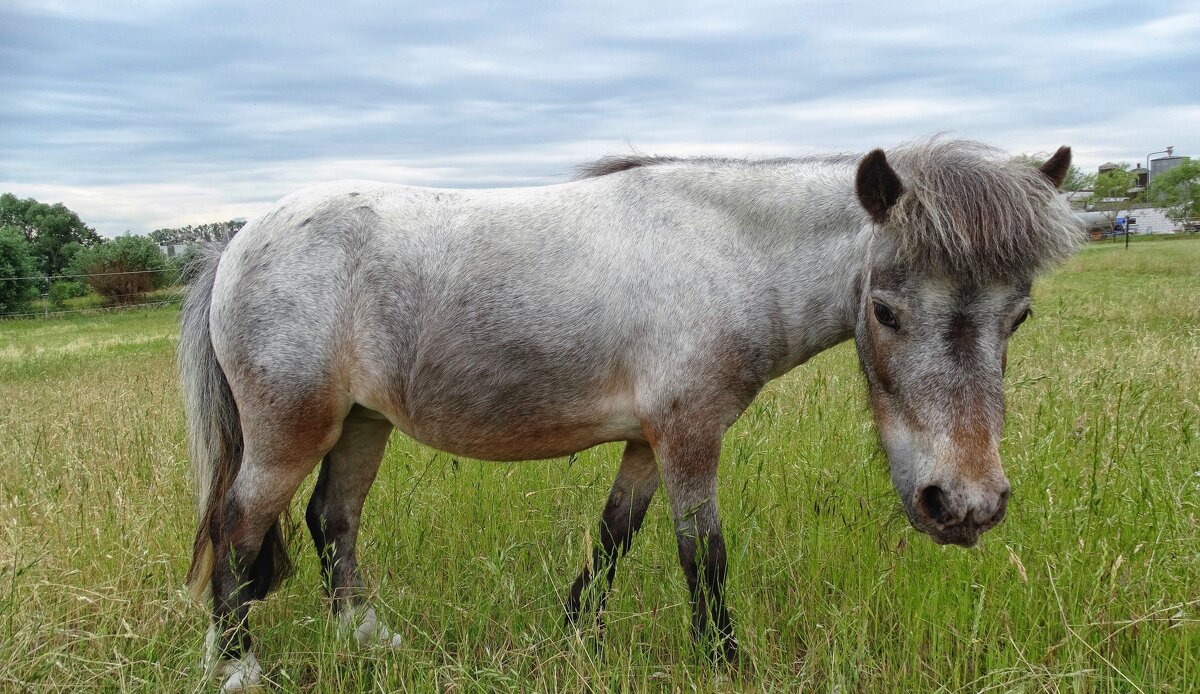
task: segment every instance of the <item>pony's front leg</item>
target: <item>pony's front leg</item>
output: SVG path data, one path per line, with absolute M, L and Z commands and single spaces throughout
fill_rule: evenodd
M 655 443 L 674 520 L 680 561 L 691 596 L 693 633 L 698 644 L 705 648 L 715 647 L 714 656 L 730 663 L 737 663 L 738 647 L 732 622 L 724 600 L 727 559 L 717 507 L 717 472 L 723 427 L 703 428 L 692 431 L 676 422 L 657 433 Z
M 618 474 L 612 486 L 599 526 L 600 544 L 594 549 L 592 565 L 584 568 L 573 584 L 566 605 L 566 617 L 568 624 L 577 623 L 585 609 L 592 610 L 599 620 L 615 575 L 619 556 L 629 551 L 633 537 L 641 527 L 648 507 L 659 485 L 659 474 L 653 451 L 649 444 L 639 441 L 631 441 L 626 444 Z M 597 578 L 602 575 L 604 581 L 597 586 Z

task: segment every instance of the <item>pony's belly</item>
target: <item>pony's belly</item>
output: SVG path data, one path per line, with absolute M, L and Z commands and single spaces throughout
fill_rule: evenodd
M 489 440 L 417 435 L 412 437 L 425 445 L 453 454 L 482 460 L 505 461 L 534 460 L 564 457 L 600 444 L 620 440 L 629 440 L 629 436 L 602 436 L 586 434 L 564 433 L 563 435 L 517 440 Z
M 644 435 L 635 411 L 633 382 L 612 364 L 618 360 L 610 354 L 590 355 L 578 345 L 589 344 L 583 339 L 543 342 L 537 334 L 484 342 L 479 336 L 506 333 L 523 335 L 508 323 L 472 330 L 459 325 L 453 330 L 431 331 L 410 342 L 430 345 L 416 362 L 389 378 L 380 378 L 367 368 L 359 369 L 350 391 L 356 402 L 385 413 L 395 426 L 423 444 L 458 455 L 489 460 L 526 460 L 565 456 L 605 442 L 642 439 Z
M 613 413 L 609 416 L 589 421 L 548 421 L 544 418 L 537 419 L 516 417 L 480 421 L 465 417 L 419 415 L 408 419 L 400 429 L 421 443 L 453 454 L 484 460 L 507 461 L 542 459 L 566 456 L 600 444 L 615 441 L 644 440 L 644 434 L 640 424 L 631 413 Z

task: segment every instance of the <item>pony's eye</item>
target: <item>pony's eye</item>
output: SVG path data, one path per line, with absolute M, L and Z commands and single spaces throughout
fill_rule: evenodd
M 1014 323 L 1011 328 L 1011 333 L 1015 333 L 1022 323 L 1026 321 L 1032 314 L 1032 309 L 1027 308 L 1017 319 Z
M 873 307 L 874 316 L 879 323 L 894 330 L 898 330 L 898 323 L 894 314 L 890 308 L 881 302 L 875 301 Z

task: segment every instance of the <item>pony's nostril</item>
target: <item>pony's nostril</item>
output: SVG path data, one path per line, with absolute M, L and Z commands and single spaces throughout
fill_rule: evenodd
M 943 489 L 935 485 L 929 485 L 924 487 L 918 492 L 917 499 L 918 506 L 924 515 L 936 523 L 944 525 L 951 524 L 957 520 L 950 511 L 948 497 Z
M 1009 501 L 1011 488 L 1006 488 L 1001 494 L 999 499 L 997 515 L 1002 516 L 1005 512 Z

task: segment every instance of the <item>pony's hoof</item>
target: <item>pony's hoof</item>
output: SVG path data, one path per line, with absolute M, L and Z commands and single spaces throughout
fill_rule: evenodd
M 262 667 L 254 654 L 250 651 L 238 659 L 222 659 L 219 654 L 217 643 L 217 631 L 211 624 L 205 639 L 205 653 L 200 666 L 208 680 L 219 682 L 222 692 L 246 692 L 258 690 L 262 687 Z
M 354 638 L 361 646 L 381 646 L 387 648 L 398 648 L 402 641 L 400 634 L 393 632 L 379 621 L 374 608 L 368 607 L 364 609 L 348 609 L 339 613 L 338 618 L 339 623 L 343 629 L 352 630 Z
M 221 683 L 221 692 L 248 692 L 257 691 L 262 688 L 262 668 L 253 653 L 248 653 L 238 660 L 225 660 L 218 663 L 214 673 Z

